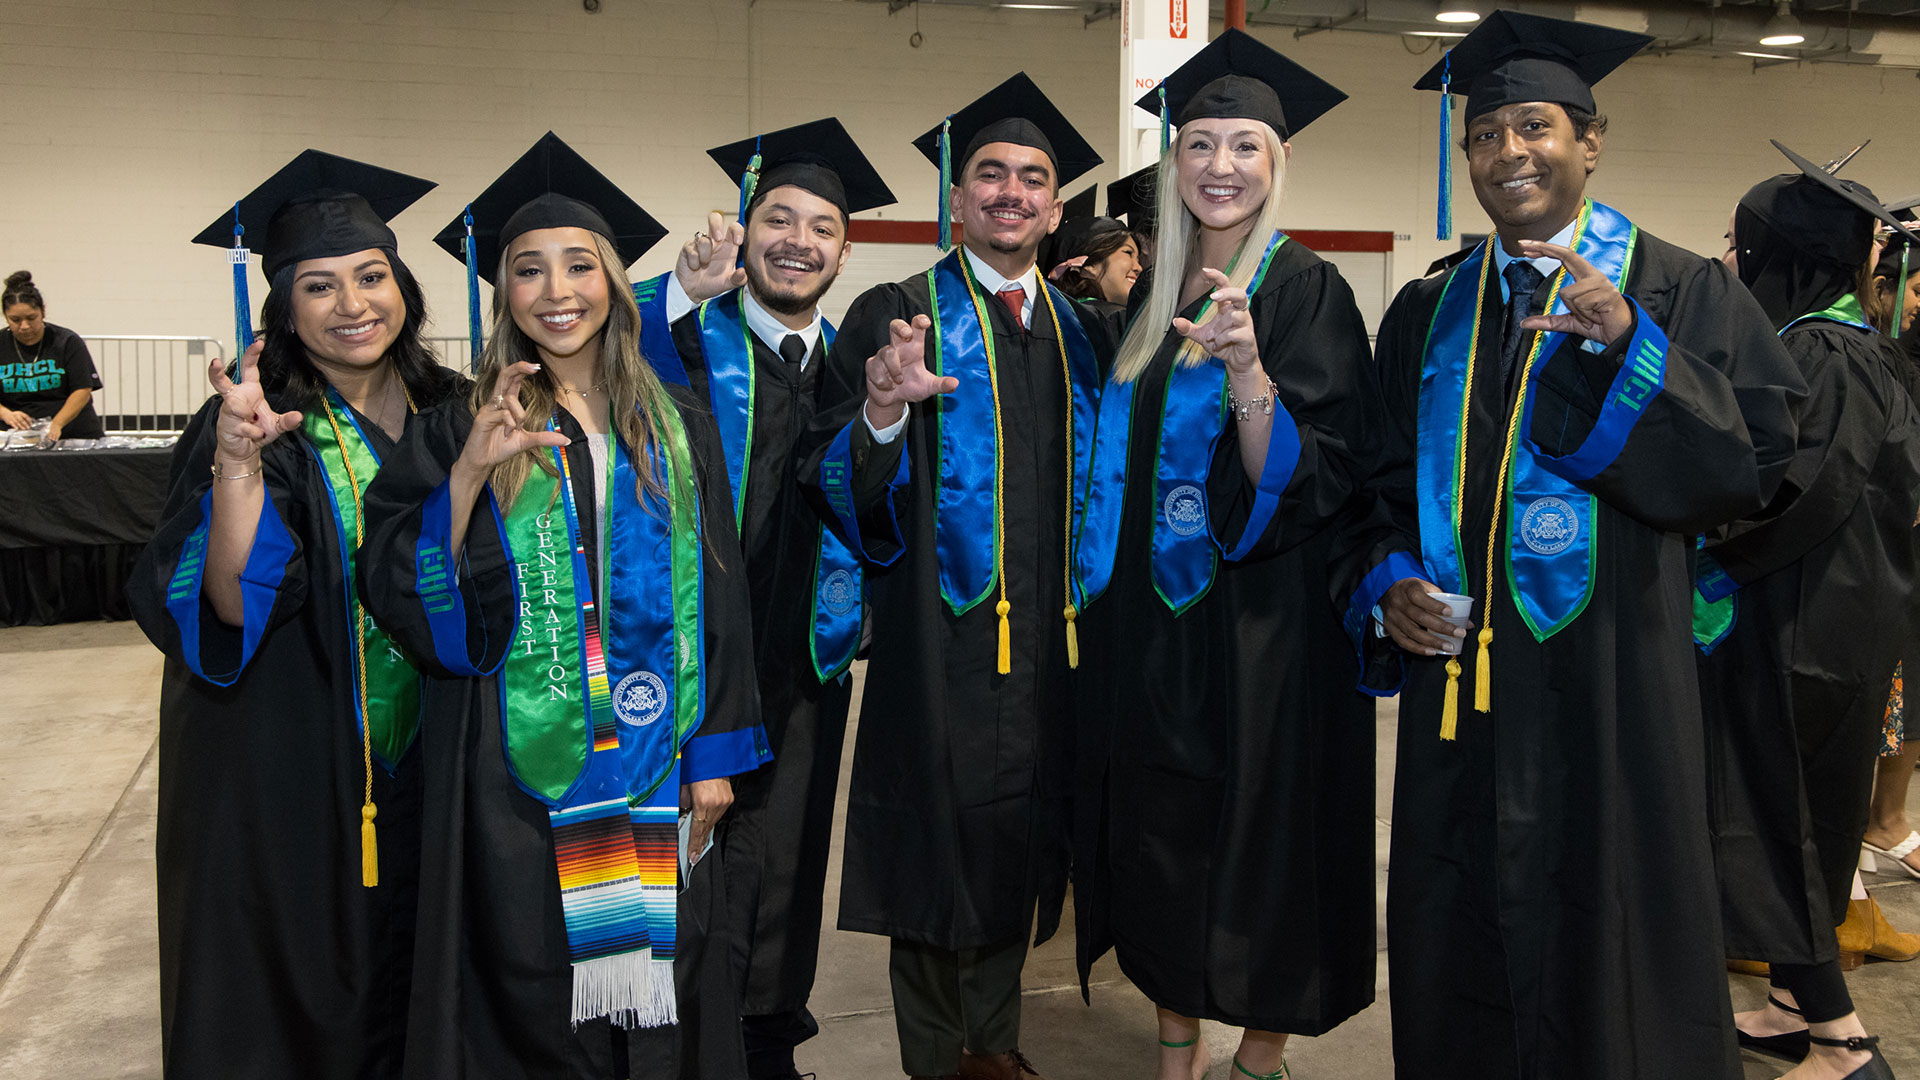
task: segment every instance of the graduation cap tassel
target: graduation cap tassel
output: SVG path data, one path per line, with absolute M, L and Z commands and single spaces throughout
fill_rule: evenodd
M 1909 278 L 1911 254 L 1914 246 L 1910 243 L 1905 243 L 1902 250 L 1900 275 L 1896 283 L 1895 304 L 1888 335 L 1895 340 L 1899 339 L 1904 313 L 1904 303 Z
M 1442 77 L 1441 106 L 1439 130 L 1439 156 L 1436 238 L 1440 240 L 1452 239 L 1451 188 L 1451 130 L 1450 49 L 1442 60 L 1445 66 Z
M 943 253 L 952 248 L 951 197 L 952 175 L 950 130 L 952 117 L 948 116 L 942 123 L 938 139 L 939 169 L 938 222 L 938 246 Z
M 754 154 L 750 158 L 740 184 L 740 199 L 737 219 L 744 228 L 747 217 L 748 208 L 752 201 L 757 190 L 763 161 L 760 149 L 760 141 L 756 137 Z
M 480 296 L 477 269 L 477 249 L 473 229 L 474 221 L 469 203 L 463 218 L 465 229 L 463 245 L 466 270 L 469 318 L 470 357 L 468 366 L 470 372 L 476 368 L 483 350 Z
M 1454 741 L 1457 735 L 1459 679 L 1462 670 L 1457 656 L 1449 659 L 1446 665 L 1447 681 L 1443 697 L 1443 705 L 1439 738 L 1444 741 Z
M 1493 633 L 1490 626 L 1481 629 L 1478 635 L 1478 647 L 1476 667 L 1476 680 L 1474 708 L 1478 713 L 1490 713 L 1491 703 L 1490 644 L 1493 638 Z
M 254 335 L 251 327 L 250 304 L 248 292 L 247 268 L 250 254 L 243 241 L 244 227 L 240 222 L 239 205 L 237 202 L 234 209 L 234 243 L 229 255 L 232 268 L 234 303 L 236 349 L 242 352 L 253 344 Z
M 1160 105 L 1160 151 L 1163 156 L 1171 145 L 1171 132 L 1170 113 L 1166 97 L 1166 90 L 1163 81 L 1158 90 Z

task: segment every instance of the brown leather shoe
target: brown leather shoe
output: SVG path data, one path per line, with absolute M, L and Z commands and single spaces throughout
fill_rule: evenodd
M 960 1076 L 962 1080 L 1044 1080 L 1018 1048 L 994 1054 L 977 1055 L 969 1051 L 963 1051 Z

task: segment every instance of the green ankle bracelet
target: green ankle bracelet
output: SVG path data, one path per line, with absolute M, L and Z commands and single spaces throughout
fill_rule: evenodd
M 1184 1048 L 1192 1046 L 1199 1041 L 1198 1036 L 1182 1042 L 1170 1042 L 1163 1039 L 1159 1040 L 1161 1046 L 1168 1048 Z
M 1279 1069 L 1273 1072 L 1265 1074 L 1257 1074 L 1245 1068 L 1238 1060 L 1237 1056 L 1232 1060 L 1235 1071 L 1254 1080 L 1290 1080 L 1290 1075 L 1287 1067 L 1283 1059 Z

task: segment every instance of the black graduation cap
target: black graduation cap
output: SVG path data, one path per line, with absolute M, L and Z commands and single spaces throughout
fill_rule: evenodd
M 1061 224 L 1043 243 L 1039 261 L 1043 273 L 1049 272 L 1064 262 L 1087 253 L 1089 241 L 1100 234 L 1125 230 L 1125 226 L 1111 217 L 1096 216 L 1095 199 L 1099 187 L 1096 183 L 1065 202 Z
M 1164 119 L 1163 128 L 1177 128 L 1193 120 L 1207 118 L 1246 118 L 1264 121 L 1287 140 L 1349 96 L 1244 31 L 1230 28 L 1164 79 L 1159 86 L 1136 101 L 1137 107 Z
M 1909 223 L 1917 221 L 1916 208 L 1920 206 L 1920 194 L 1884 204 L 1884 209 L 1899 221 Z
M 980 147 L 998 141 L 1036 148 L 1047 154 L 1056 168 L 1055 185 L 1064 186 L 1102 163 L 1102 158 L 1025 73 L 1020 71 L 915 139 L 912 145 L 950 177 L 955 167 L 963 168 Z M 942 148 L 944 128 L 946 146 L 963 149 L 943 162 Z
M 1106 188 L 1108 216 L 1125 222 L 1131 230 L 1144 234 L 1152 234 L 1157 224 L 1157 190 L 1159 164 L 1149 165 L 1111 183 Z
M 1855 182 L 1841 179 L 1775 140 L 1769 140 L 1773 146 L 1789 159 L 1800 171 L 1803 176 L 1866 215 L 1890 226 L 1896 237 L 1910 244 L 1920 243 L 1920 236 L 1916 236 L 1892 210 L 1882 205 L 1869 189 Z M 1792 229 L 1796 226 L 1804 227 L 1807 223 L 1796 221 L 1778 221 L 1774 224 Z
M 474 273 L 493 284 L 502 250 L 512 239 L 532 230 L 577 226 L 607 237 L 625 263 L 629 265 L 666 235 L 666 229 L 621 189 L 550 131 L 486 188 L 433 239 L 454 257 L 465 260 L 464 244 L 468 231 L 467 216 L 470 212 L 475 249 Z
M 396 248 L 396 238 L 386 223 L 435 187 L 431 181 L 309 148 L 299 154 L 194 237 L 192 243 L 231 248 L 251 244 L 261 253 L 263 270 L 269 280 L 282 267 L 306 259 L 334 257 L 374 248 Z
M 1468 93 L 1466 121 L 1510 104 L 1539 101 L 1571 106 L 1589 113 L 1597 112 L 1591 88 L 1655 39 L 1647 35 L 1591 24 L 1503 10 L 1494 12 L 1455 45 L 1415 83 L 1415 89 Z
M 759 135 L 708 150 L 708 154 L 742 189 L 740 216 L 743 223 L 758 194 L 785 185 L 797 186 L 839 207 L 847 215 L 891 204 L 898 200 L 837 118 L 826 118 Z

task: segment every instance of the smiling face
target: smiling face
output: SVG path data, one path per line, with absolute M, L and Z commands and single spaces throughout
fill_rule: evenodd
M 1130 236 L 1121 246 L 1098 265 L 1088 267 L 1088 271 L 1094 278 L 1101 296 L 1109 302 L 1123 305 L 1127 303 L 1131 290 L 1141 271 L 1137 245 Z
M 1255 121 L 1230 119 L 1195 119 L 1179 129 L 1177 147 L 1177 178 L 1181 199 L 1205 229 L 1228 229 L 1249 225 L 1260 212 L 1271 192 L 1274 164 L 1265 133 Z
M 363 369 L 381 363 L 402 330 L 407 312 L 405 302 L 388 256 L 381 250 L 371 249 L 349 255 L 299 261 L 294 268 L 291 309 L 294 330 L 311 358 L 322 366 Z
M 1584 136 L 1576 137 L 1573 123 L 1564 108 L 1557 104 L 1534 102 L 1509 105 L 1472 118 L 1467 126 L 1466 149 L 1470 176 L 1476 197 L 1505 240 L 1549 240 L 1576 217 L 1583 199 L 1586 179 L 1597 165 L 1603 139 L 1598 125 L 1590 125 Z
M 951 191 L 951 213 L 964 227 L 964 242 L 969 248 L 983 248 L 1032 262 L 1042 239 L 1057 227 L 1062 214 L 1051 158 L 1037 148 L 1011 143 L 988 143 L 970 158 Z
M 25 302 L 17 302 L 6 307 L 3 312 L 9 328 L 19 345 L 30 347 L 38 345 L 44 337 L 45 328 L 44 309 Z
M 597 340 L 610 315 L 610 289 L 595 234 L 579 226 L 532 230 L 512 239 L 506 261 L 505 302 L 515 324 L 533 343 L 544 361 L 573 356 Z
M 777 314 L 791 316 L 811 315 L 844 266 L 851 248 L 846 239 L 846 221 L 837 205 L 795 185 L 783 185 L 761 195 L 749 212 L 744 251 L 748 285 L 756 301 Z

